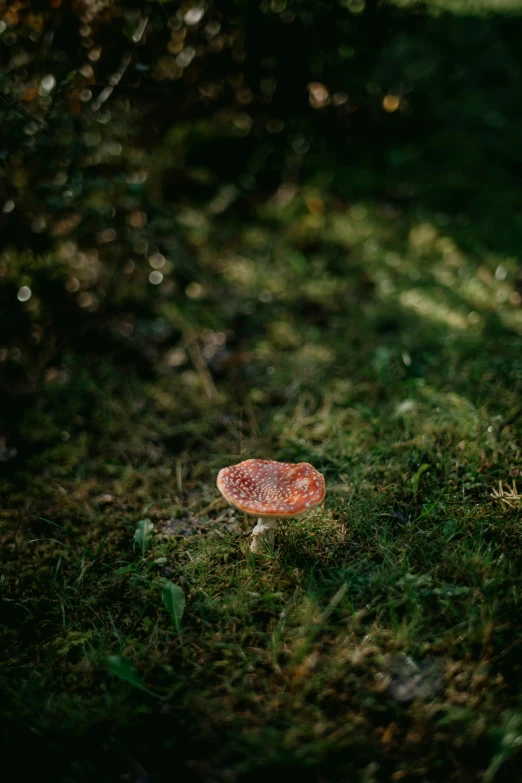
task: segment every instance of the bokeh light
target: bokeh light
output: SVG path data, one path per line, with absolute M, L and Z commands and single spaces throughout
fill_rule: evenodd
M 18 291 L 17 296 L 18 300 L 22 302 L 26 302 L 27 301 L 31 298 L 32 294 L 32 293 L 31 289 L 27 286 L 22 286 Z

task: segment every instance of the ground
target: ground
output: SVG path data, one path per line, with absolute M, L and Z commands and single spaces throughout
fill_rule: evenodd
M 522 594 L 520 543 L 522 318 L 516 260 L 476 241 L 473 227 L 462 215 L 407 211 L 387 203 L 347 201 L 314 183 L 294 193 L 290 187 L 259 203 L 248 219 L 206 223 L 190 210 L 178 216 L 200 256 L 200 271 L 186 287 L 188 306 L 182 315 L 169 297 L 159 298 L 155 322 L 134 322 L 133 341 L 154 327 L 159 336 L 147 370 L 133 372 L 118 365 L 118 355 L 65 354 L 59 370 L 47 372 L 45 396 L 29 408 L 23 420 L 22 453 L 6 462 L 2 488 L 2 666 L 4 766 L 11 781 L 43 773 L 56 780 L 153 780 L 254 781 L 279 772 L 307 781 L 468 781 L 519 780 L 522 725 L 519 604 Z M 214 485 L 220 468 L 250 457 L 310 462 L 326 476 L 325 506 L 283 526 L 274 550 L 255 558 L 248 551 L 249 518 L 227 507 Z M 165 587 L 172 583 L 182 588 L 187 602 L 181 620 L 165 604 Z M 161 330 L 181 337 L 162 343 Z

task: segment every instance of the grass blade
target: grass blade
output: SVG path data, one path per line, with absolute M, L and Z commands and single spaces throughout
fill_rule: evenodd
M 150 543 L 154 526 L 150 519 L 143 519 L 138 522 L 136 528 L 134 535 L 134 540 L 140 547 L 142 551 L 142 555 L 143 557 L 146 549 Z
M 164 603 L 172 619 L 177 632 L 179 635 L 181 632 L 181 621 L 186 604 L 186 600 L 184 592 L 180 586 L 171 582 L 169 582 L 164 588 L 162 594 L 163 603 Z
M 111 655 L 106 657 L 107 664 L 110 671 L 121 680 L 128 683 L 137 688 L 157 698 L 159 698 L 156 694 L 148 689 L 145 685 L 142 679 L 133 665 L 128 659 L 120 655 Z

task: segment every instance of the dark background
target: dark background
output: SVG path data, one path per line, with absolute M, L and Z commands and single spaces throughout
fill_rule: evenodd
M 115 347 L 113 325 L 138 314 L 153 321 L 157 302 L 146 282 L 150 269 L 143 254 L 145 246 L 178 254 L 168 279 L 180 290 L 203 274 L 198 248 L 171 216 L 183 206 L 204 212 L 211 203 L 215 221 L 244 221 L 284 183 L 293 187 L 309 181 L 322 183 L 344 204 L 369 198 L 403 214 L 451 215 L 447 230 L 466 250 L 515 255 L 520 244 L 522 155 L 520 146 L 521 20 L 517 15 L 452 14 L 419 4 L 404 9 L 382 2 L 210 3 L 197 24 L 187 23 L 189 7 L 170 2 L 80 3 L 59 0 L 49 3 L 9 3 L 4 14 L 6 28 L 0 38 L 1 73 L 0 82 L 2 134 L 0 240 L 4 249 L 0 271 L 1 410 L 5 414 L 4 435 L 15 448 L 17 422 L 49 365 L 59 366 L 64 350 L 87 352 L 111 351 L 141 367 L 146 347 L 126 338 Z M 66 286 L 72 243 L 79 252 L 88 251 L 76 283 Z M 15 296 L 22 285 L 30 285 L 34 299 L 22 305 Z M 176 293 L 176 302 L 182 311 L 188 303 Z M 110 96 L 106 88 L 118 80 Z

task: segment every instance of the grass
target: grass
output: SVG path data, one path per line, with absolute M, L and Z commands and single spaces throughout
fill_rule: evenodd
M 121 371 L 118 355 L 68 354 L 47 378 L 44 396 L 25 412 L 20 458 L 7 463 L 1 486 L 2 727 L 4 780 L 21 780 L 44 771 L 57 781 L 167 780 L 258 781 L 270 774 L 297 774 L 301 781 L 519 781 L 522 735 L 520 602 L 522 594 L 520 497 L 502 498 L 521 477 L 521 314 L 516 261 L 475 245 L 473 228 L 453 217 L 392 210 L 379 205 L 340 202 L 325 186 L 309 186 L 286 205 L 264 201 L 250 220 L 225 219 L 205 227 L 179 216 L 199 259 L 199 271 L 187 285 L 183 314 L 158 296 L 154 372 Z M 325 506 L 284 526 L 273 551 L 255 559 L 246 551 L 250 520 L 224 506 L 214 485 L 218 469 L 251 456 L 313 463 L 327 478 Z M 181 618 L 166 607 L 164 590 L 170 582 L 182 587 L 187 602 Z M 129 343 L 140 341 L 152 325 L 137 321 Z

